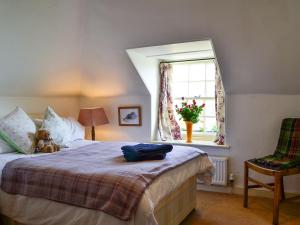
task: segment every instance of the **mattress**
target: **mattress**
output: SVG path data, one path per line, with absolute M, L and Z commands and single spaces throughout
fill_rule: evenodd
M 154 216 L 154 209 L 158 202 L 182 184 L 189 178 L 197 174 L 198 173 L 209 181 L 211 178 L 213 171 L 213 167 L 207 156 L 201 156 L 165 173 L 156 179 L 146 190 L 140 202 L 136 213 L 132 219 L 128 221 L 123 221 L 97 210 L 88 209 L 64 204 L 44 199 L 34 198 L 18 195 L 10 195 L 0 190 L 0 212 L 5 215 L 19 222 L 30 225 L 88 225 L 101 225 L 105 224 L 116 225 L 156 225 L 157 223 Z M 15 159 L 23 157 L 37 157 L 40 155 L 25 155 L 14 153 L 8 153 L 6 154 L 0 154 L 0 170 L 2 170 L 6 163 Z M 87 145 L 91 143 L 91 141 L 83 140 L 79 140 L 68 144 L 70 148 L 68 149 L 75 149 L 81 146 Z

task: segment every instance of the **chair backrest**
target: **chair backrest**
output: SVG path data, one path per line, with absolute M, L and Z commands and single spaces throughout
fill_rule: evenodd
M 287 118 L 282 121 L 281 128 L 281 130 L 276 150 L 275 149 L 275 154 L 279 154 L 282 156 L 287 157 L 290 159 L 300 159 L 300 118 Z

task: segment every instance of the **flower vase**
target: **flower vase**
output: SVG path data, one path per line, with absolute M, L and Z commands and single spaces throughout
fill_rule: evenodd
M 185 121 L 186 125 L 186 143 L 192 143 L 192 133 L 193 123 L 190 121 Z

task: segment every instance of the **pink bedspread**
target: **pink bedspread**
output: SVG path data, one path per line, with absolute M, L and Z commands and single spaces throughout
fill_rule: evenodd
M 10 194 L 18 194 L 33 197 L 43 198 L 78 206 L 103 211 L 122 220 L 130 220 L 137 207 L 139 202 L 145 190 L 154 179 L 163 173 L 171 169 L 181 165 L 195 158 L 206 154 L 199 150 L 192 148 L 174 147 L 174 150 L 168 154 L 165 160 L 129 163 L 124 160 L 120 147 L 128 143 L 105 142 L 107 143 L 97 143 L 85 146 L 72 150 L 66 150 L 48 155 L 45 155 L 37 157 L 17 159 L 7 163 L 3 170 L 1 184 L 2 190 Z

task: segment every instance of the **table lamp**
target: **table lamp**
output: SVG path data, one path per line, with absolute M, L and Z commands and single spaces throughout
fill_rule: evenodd
M 95 126 L 97 126 L 110 123 L 109 122 L 108 119 L 103 108 L 95 107 L 97 108 L 86 108 L 80 109 L 78 120 L 83 126 L 88 127 L 92 127 L 92 131 L 91 133 L 92 139 L 94 142 L 95 138 Z

